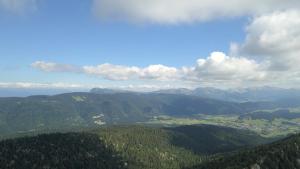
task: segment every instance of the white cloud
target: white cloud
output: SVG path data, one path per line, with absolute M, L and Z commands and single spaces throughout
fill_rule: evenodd
M 140 70 L 138 67 L 129 67 L 118 65 L 114 65 L 106 63 L 107 64 L 103 64 L 96 66 L 84 66 L 83 69 L 84 73 L 89 74 L 100 76 L 110 80 L 127 80 L 133 78 L 137 76 Z
M 168 67 L 163 65 L 151 65 L 145 68 L 142 68 L 134 66 L 131 67 L 119 65 L 114 65 L 106 63 L 101 65 L 95 66 L 85 66 L 83 67 L 84 73 L 89 74 L 100 76 L 110 80 L 119 80 L 140 79 L 146 79 L 165 80 L 169 80 L 173 78 L 177 75 L 177 69 L 172 67 Z
M 221 52 L 213 52 L 208 58 L 204 59 L 198 59 L 196 67 L 193 68 L 191 73 L 195 75 L 196 80 L 201 80 L 206 81 L 210 80 L 217 81 L 236 81 L 238 80 L 243 81 L 247 80 L 248 81 L 252 81 L 263 80 L 266 76 L 261 67 L 256 61 L 241 57 L 231 57 Z
M 41 71 L 48 72 L 58 72 L 79 73 L 83 73 L 89 75 L 94 75 L 109 80 L 121 81 L 126 80 L 135 79 L 162 80 L 168 80 L 175 79 L 178 75 L 178 70 L 173 67 L 169 67 L 162 65 L 151 65 L 147 67 L 143 68 L 134 66 L 115 65 L 107 63 L 95 66 L 83 66 L 81 67 L 68 64 L 63 64 L 51 62 L 37 61 L 33 63 L 32 62 L 31 67 Z
M 184 83 L 213 83 L 221 81 L 225 83 L 232 83 L 237 80 L 245 82 L 254 81 L 262 81 L 265 77 L 265 72 L 261 69 L 260 65 L 253 60 L 240 57 L 230 57 L 221 52 L 213 52 L 210 56 L 205 59 L 199 59 L 195 66 L 178 68 L 161 65 L 151 65 L 143 68 L 134 66 L 115 65 L 106 63 L 96 66 L 83 66 L 82 68 L 78 68 L 75 70 L 81 70 L 80 72 L 88 75 L 92 75 L 109 80 L 118 81 L 129 81 L 136 80 L 140 81 L 147 80 L 147 83 L 155 81 L 158 82 L 166 82 L 170 81 Z M 79 73 L 74 70 L 74 66 L 55 63 L 50 63 L 39 61 L 32 64 L 32 67 L 48 72 L 64 72 Z
M 246 27 L 246 38 L 244 42 L 240 44 L 231 44 L 231 54 L 234 56 L 243 56 L 249 59 L 255 59 L 259 63 L 260 67 L 265 73 L 265 80 L 260 83 L 260 85 L 266 85 L 264 84 L 279 86 L 295 87 L 299 86 L 300 80 L 300 28 L 300 10 L 287 10 L 285 11 L 273 12 L 269 14 L 262 15 L 254 17 L 250 24 Z
M 170 89 L 184 87 L 189 87 L 187 86 L 182 86 L 182 84 L 175 84 L 177 85 L 171 84 L 163 84 L 155 83 L 157 84 L 152 83 L 144 84 L 137 84 L 115 85 L 94 84 L 73 84 L 61 82 L 51 83 L 44 83 L 24 82 L 0 82 L 0 89 L 26 89 L 24 90 L 31 89 L 69 89 L 77 91 L 77 90 L 81 90 L 85 91 L 94 88 L 107 88 L 119 90 L 137 91 L 142 92 L 155 91 L 161 89 Z
M 178 71 L 177 68 L 173 67 L 170 67 L 162 65 L 158 64 L 160 65 L 151 65 L 147 67 L 140 70 L 140 72 L 139 77 L 143 79 L 153 79 L 165 81 L 163 80 L 169 80 L 176 79 L 178 75 Z
M 221 0 L 93 0 L 94 2 L 93 8 L 96 14 L 103 19 L 109 19 L 113 18 L 138 22 L 166 23 L 171 24 L 185 22 L 205 21 L 219 18 L 243 16 L 248 15 L 255 15 L 263 13 L 270 12 L 277 10 L 283 10 L 291 8 L 300 8 L 300 0 L 229 0 L 225 1 Z
M 3 9 L 10 12 L 17 13 L 22 13 L 29 10 L 35 10 L 37 5 L 37 0 L 0 0 L 0 10 Z
M 66 64 L 62 64 L 50 62 L 41 61 L 37 61 L 33 63 L 32 62 L 31 67 L 32 67 L 39 70 L 49 72 L 73 72 L 78 73 L 82 71 L 81 68 L 78 67 L 73 65 Z
M 266 15 L 259 16 L 254 18 L 250 25 L 246 28 L 247 34 L 246 39 L 244 43 L 240 45 L 239 51 L 239 54 L 246 55 L 250 57 L 262 60 L 269 64 L 269 68 L 273 70 L 282 70 L 282 71 L 294 69 L 299 69 L 300 59 L 300 10 L 290 10 L 288 11 L 276 12 Z

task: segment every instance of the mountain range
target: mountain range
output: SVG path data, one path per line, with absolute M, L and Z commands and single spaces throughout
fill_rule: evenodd
M 183 89 L 171 89 L 155 91 L 155 93 L 181 94 L 188 95 L 198 96 L 206 98 L 211 98 L 221 100 L 232 101 L 236 102 L 263 101 L 275 101 L 288 98 L 299 98 L 300 96 L 300 90 L 296 89 L 289 89 L 270 87 L 249 88 L 239 89 L 224 89 L 210 88 L 206 87 L 208 88 L 197 88 L 193 90 L 189 89 L 181 88 Z
M 0 98 L 0 132 L 2 135 L 32 131 L 54 129 L 81 127 L 89 127 L 105 125 L 134 123 L 145 122 L 157 116 L 165 115 L 175 117 L 192 117 L 199 114 L 208 115 L 239 115 L 258 110 L 265 109 L 272 109 L 281 107 L 285 107 L 285 104 L 281 104 L 274 102 L 247 102 L 241 103 L 225 101 L 188 95 L 152 93 L 117 93 L 101 94 L 89 92 L 83 93 L 69 93 L 51 96 L 10 97 L 6 98 Z

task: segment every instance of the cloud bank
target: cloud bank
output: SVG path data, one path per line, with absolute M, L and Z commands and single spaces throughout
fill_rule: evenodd
M 293 8 L 300 9 L 300 1 L 296 0 L 227 0 L 226 2 L 221 0 L 93 0 L 93 9 L 97 16 L 103 19 L 116 19 L 125 20 L 133 22 L 139 22 L 162 23 L 170 24 L 185 23 L 206 21 L 221 18 L 236 17 L 248 15 L 252 16 L 275 11 Z
M 36 69 L 46 72 L 60 72 L 79 73 L 96 76 L 108 80 L 117 81 L 142 80 L 166 82 L 173 81 L 195 83 L 214 83 L 222 81 L 223 83 L 240 80 L 241 81 L 259 81 L 265 78 L 265 73 L 261 70 L 260 65 L 253 60 L 241 57 L 230 57 L 221 52 L 213 52 L 210 56 L 205 59 L 199 59 L 194 66 L 177 68 L 161 65 L 152 65 L 145 67 L 129 66 L 108 64 L 108 63 L 95 66 L 87 66 L 77 67 L 70 65 L 39 61 L 35 62 L 31 66 Z
M 180 85 L 162 84 L 146 84 L 148 85 L 142 84 L 137 84 L 117 85 L 112 85 L 94 84 L 70 83 L 57 82 L 55 83 L 45 83 L 25 82 L 0 82 L 0 89 L 30 89 L 65 89 L 77 91 L 84 91 L 89 90 L 92 88 L 107 88 L 119 90 L 126 90 L 130 91 L 147 92 L 154 91 L 162 89 L 168 89 L 179 88 L 184 87 L 179 84 Z
M 84 66 L 83 69 L 84 73 L 98 76 L 103 77 L 109 80 L 127 80 L 136 78 L 139 79 L 146 79 L 165 80 L 169 80 L 175 78 L 177 75 L 178 70 L 177 69 L 173 67 L 169 67 L 162 65 L 151 65 L 147 67 L 143 68 L 137 67 L 135 66 L 131 67 L 118 65 L 106 64 L 101 64 L 103 65 L 93 66 Z

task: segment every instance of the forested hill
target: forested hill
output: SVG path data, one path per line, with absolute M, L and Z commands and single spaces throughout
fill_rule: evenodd
M 0 169 L 39 169 L 43 168 L 52 169 L 58 168 L 59 169 L 111 169 L 125 168 L 134 169 L 181 169 L 198 165 L 210 158 L 213 153 L 226 152 L 263 143 L 268 141 L 257 135 L 243 130 L 232 129 L 224 127 L 208 126 L 200 125 L 202 126 L 188 126 L 173 128 L 156 128 L 140 126 L 123 126 L 105 127 L 79 133 L 51 134 L 6 140 L 0 142 Z
M 12 140 L 0 141 L 0 168 L 3 169 L 122 169 L 126 169 L 126 162 L 121 159 L 114 151 L 114 150 L 102 143 L 96 134 L 80 133 L 68 133 L 66 134 L 52 134 L 35 136 L 35 137 L 20 138 Z
M 298 134 L 277 142 L 267 145 L 259 146 L 253 149 L 244 150 L 237 153 L 231 156 L 227 157 L 223 157 L 217 160 L 215 160 L 197 167 L 189 168 L 192 169 L 300 169 L 300 135 Z
M 173 140 L 173 144 L 182 146 L 195 152 L 199 152 L 203 154 L 210 154 L 227 152 L 235 150 L 239 148 L 251 147 L 257 145 L 264 144 L 272 141 L 274 138 L 265 139 L 267 138 L 262 137 L 255 133 L 248 130 L 244 130 L 227 127 L 216 126 L 212 125 L 191 125 L 187 126 L 183 126 L 166 128 L 165 129 L 176 133 L 176 134 Z

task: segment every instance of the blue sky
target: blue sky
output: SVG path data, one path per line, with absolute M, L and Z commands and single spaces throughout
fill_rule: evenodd
M 1 60 L 0 67 L 0 81 L 4 87 L 18 82 L 35 83 L 95 84 L 111 86 L 138 84 L 142 85 L 153 84 L 159 85 L 164 84 L 168 86 L 174 82 L 183 85 L 190 84 L 194 87 L 208 84 L 214 85 L 224 78 L 210 80 L 213 77 L 218 77 L 227 70 L 220 70 L 219 74 L 212 72 L 210 62 L 215 61 L 214 57 L 210 57 L 211 53 L 218 51 L 226 55 L 228 62 L 232 60 L 230 45 L 233 41 L 241 46 L 247 43 L 245 39 L 251 32 L 245 29 L 253 24 L 256 18 L 249 14 L 241 14 L 202 19 L 199 14 L 199 20 L 171 22 L 167 20 L 155 20 L 156 14 L 151 21 L 142 18 L 137 20 L 119 17 L 117 19 L 105 15 L 105 19 L 94 10 L 101 10 L 103 6 L 95 7 L 96 1 L 102 5 L 107 0 L 73 0 L 70 4 L 69 0 L 31 0 L 35 7 L 30 8 L 26 6 L 21 9 L 10 9 L 1 3 L 8 0 L 0 0 L 0 55 Z M 79 73 L 54 69 L 60 66 L 72 65 L 72 67 L 95 66 L 106 63 L 113 65 L 120 65 L 124 68 L 134 66 L 145 72 L 141 75 L 134 75 L 133 78 L 113 79 L 102 73 L 104 68 L 95 69 L 92 73 L 84 71 Z M 150 74 L 146 79 L 146 68 L 150 65 L 162 65 L 167 68 L 158 69 L 166 72 L 170 66 L 178 69 L 175 79 L 169 74 L 161 76 L 156 74 Z M 202 72 L 193 72 L 198 80 L 183 80 L 183 76 L 189 76 L 181 70 L 184 65 L 196 71 L 201 68 Z M 35 61 L 41 61 L 45 64 L 50 63 L 57 64 L 50 70 L 43 69 L 43 65 L 31 66 Z M 199 68 L 197 66 L 197 59 L 203 59 L 206 65 Z M 239 52 L 246 56 L 250 52 L 240 49 Z M 108 9 L 114 10 L 114 4 L 110 5 Z M 257 66 L 253 64 L 250 71 Z M 237 64 L 229 62 L 233 67 Z M 265 16 L 273 12 L 266 12 Z M 225 73 L 223 76 L 232 76 Z M 130 10 L 136 9 L 132 6 Z M 183 11 L 188 9 L 177 9 Z M 248 61 L 252 59 L 247 56 Z M 124 16 L 129 12 L 125 11 Z

